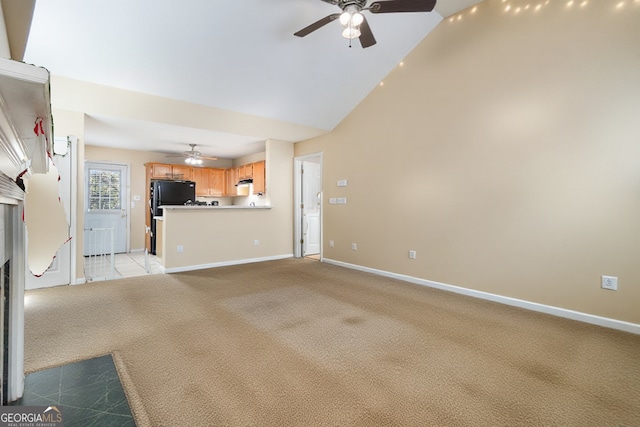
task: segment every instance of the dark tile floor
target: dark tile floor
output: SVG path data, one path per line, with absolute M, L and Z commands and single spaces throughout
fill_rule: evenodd
M 91 426 L 108 427 L 115 426 L 122 427 L 135 425 L 111 355 L 100 357 L 32 373 L 25 377 L 25 392 L 22 398 L 11 404 L 21 406 L 36 406 L 53 405 L 62 411 L 64 427 L 78 426 L 87 427 Z

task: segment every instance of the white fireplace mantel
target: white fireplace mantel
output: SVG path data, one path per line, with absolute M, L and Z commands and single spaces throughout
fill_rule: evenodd
M 50 97 L 50 78 L 49 71 L 44 68 L 8 59 L 0 58 L 0 146 L 6 155 L 0 155 L 0 170 L 14 179 L 24 172 L 31 173 L 45 173 L 48 169 L 48 154 L 51 150 L 52 128 Z M 37 128 L 40 135 L 36 133 L 37 122 L 42 124 Z
M 25 227 L 22 219 L 24 192 L 16 182 L 18 177 L 35 173 L 46 173 L 49 165 L 48 156 L 51 151 L 52 129 L 50 98 L 49 71 L 43 68 L 7 59 L 0 59 L 0 225 L 2 229 L 0 243 L 0 269 L 3 279 L 1 288 L 9 290 L 9 299 L 4 298 L 3 309 L 9 309 L 8 325 L 1 330 L 7 330 L 7 339 L 2 338 L 3 348 L 7 346 L 8 373 L 0 375 L 7 388 L 7 396 L 2 396 L 5 401 L 13 401 L 22 396 L 24 384 L 24 298 L 26 263 Z

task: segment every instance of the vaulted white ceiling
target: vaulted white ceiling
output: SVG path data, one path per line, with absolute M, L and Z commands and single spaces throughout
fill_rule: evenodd
M 478 2 L 478 0 L 439 0 L 434 13 L 366 14 L 378 44 L 363 50 L 355 39 L 352 48 L 342 36 L 340 23 L 333 22 L 304 38 L 293 37 L 294 32 L 331 13 L 340 12 L 338 7 L 319 0 L 252 0 L 234 1 L 189 0 L 178 2 L 171 0 L 47 0 L 37 1 L 24 61 L 46 67 L 52 75 L 179 100 L 277 121 L 283 125 L 279 139 L 287 139 L 286 124 L 303 125 L 323 131 L 332 130 L 443 18 Z M 185 144 L 196 142 L 204 154 L 230 158 L 261 150 L 259 142 L 275 136 L 267 134 L 255 135 L 141 122 L 125 117 L 108 117 L 87 109 L 86 144 L 103 145 L 169 152 L 184 152 Z M 292 132 L 290 140 L 294 143 L 296 137 Z

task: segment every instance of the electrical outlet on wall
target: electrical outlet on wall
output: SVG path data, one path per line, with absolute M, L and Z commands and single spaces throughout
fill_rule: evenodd
M 357 250 L 357 243 L 352 243 L 352 250 L 355 251 Z
M 334 247 L 335 245 L 334 241 L 333 240 L 329 240 L 329 245 L 330 247 Z

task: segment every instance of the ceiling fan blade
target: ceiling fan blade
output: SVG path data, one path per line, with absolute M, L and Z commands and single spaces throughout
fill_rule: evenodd
M 434 8 L 436 4 L 436 0 L 390 0 L 388 1 L 377 1 L 372 3 L 367 9 L 372 13 L 385 13 L 408 12 L 431 12 Z
M 359 38 L 362 48 L 366 48 L 372 46 L 376 44 L 376 40 L 367 21 L 364 17 L 363 21 L 360 25 L 360 30 L 361 34 Z
M 327 16 L 300 30 L 293 35 L 300 37 L 303 37 L 318 29 L 340 17 L 340 13 L 336 13 Z
M 337 0 L 322 0 L 322 1 L 330 4 L 336 5 L 340 2 Z
M 216 157 L 203 156 L 199 156 L 200 159 L 207 160 L 218 160 L 218 158 Z

